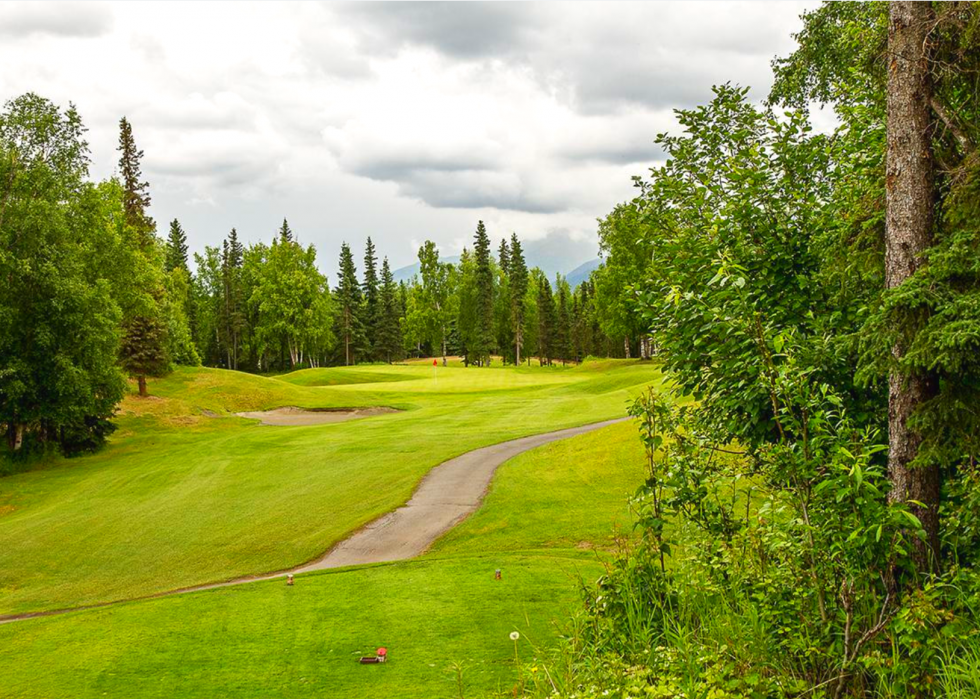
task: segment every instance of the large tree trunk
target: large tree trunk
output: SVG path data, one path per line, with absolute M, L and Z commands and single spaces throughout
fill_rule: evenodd
M 886 288 L 892 289 L 907 281 L 924 262 L 922 254 L 932 243 L 934 223 L 934 191 L 929 102 L 931 90 L 928 62 L 924 52 L 933 15 L 930 3 L 902 1 L 890 3 L 888 49 L 886 207 Z M 895 502 L 919 501 L 923 506 L 911 505 L 911 511 L 923 522 L 928 542 L 917 542 L 913 555 L 921 570 L 936 565 L 939 546 L 939 511 L 940 475 L 936 465 L 910 466 L 920 447 L 922 436 L 908 427 L 909 418 L 938 390 L 935 378 L 923 372 L 904 372 L 893 368 L 889 378 L 889 471 L 891 483 L 890 499 Z M 918 329 L 913 321 L 909 327 L 900 328 L 899 340 L 892 349 L 895 358 L 900 360 Z
M 146 379 L 146 376 L 141 374 L 137 377 L 138 381 L 139 395 L 142 397 L 147 397 L 148 395 Z

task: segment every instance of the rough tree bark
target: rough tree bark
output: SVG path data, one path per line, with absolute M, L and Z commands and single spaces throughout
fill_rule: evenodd
M 931 149 L 931 85 L 926 49 L 928 33 L 933 15 L 930 3 L 900 1 L 890 3 L 888 46 L 886 200 L 886 288 L 892 289 L 907 281 L 923 263 L 922 253 L 932 244 L 934 223 L 934 167 Z M 908 426 L 909 419 L 921 405 L 937 393 L 936 379 L 924 372 L 893 369 L 889 377 L 889 473 L 892 486 L 889 499 L 896 502 L 918 501 L 924 505 L 910 505 L 911 510 L 922 522 L 929 541 L 917 543 L 913 556 L 921 570 L 935 565 L 939 546 L 938 531 L 938 513 L 940 474 L 936 465 L 909 466 L 918 453 L 922 437 Z M 899 339 L 892 350 L 895 359 L 901 359 L 917 329 L 912 320 L 908 327 L 900 328 Z
M 148 395 L 147 387 L 146 376 L 142 374 L 137 376 L 138 383 L 139 395 L 142 397 L 147 397 Z

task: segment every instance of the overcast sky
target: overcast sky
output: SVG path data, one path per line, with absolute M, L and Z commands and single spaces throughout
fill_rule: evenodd
M 30 90 L 64 105 L 74 102 L 88 127 L 95 178 L 115 172 L 118 119 L 125 114 L 132 123 L 161 234 L 174 216 L 182 222 L 194 251 L 218 243 L 234 225 L 246 241 L 269 240 L 285 215 L 300 241 L 317 245 L 322 268 L 332 277 L 340 241 L 351 242 L 358 257 L 369 234 L 395 267 L 412 263 L 419 243 L 432 238 L 447 256 L 470 244 L 477 219 L 484 219 L 494 241 L 515 231 L 524 239 L 543 239 L 564 271 L 596 255 L 596 219 L 632 195 L 631 175 L 645 174 L 661 157 L 652 143 L 658 133 L 675 128 L 672 110 L 708 101 L 712 84 L 730 81 L 750 86 L 758 99 L 769 89 L 771 58 L 790 52 L 801 12 L 814 3 L 407 3 L 320 4 L 310 3 L 111 3 L 0 3 L 0 97 L 4 101 Z

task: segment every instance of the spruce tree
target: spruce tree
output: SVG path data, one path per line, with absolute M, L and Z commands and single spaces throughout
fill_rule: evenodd
M 341 244 L 338 286 L 334 294 L 337 330 L 336 334 L 340 345 L 343 349 L 345 365 L 352 365 L 362 351 L 364 343 L 364 332 L 362 320 L 362 295 L 355 264 L 347 242 Z
M 551 359 L 554 355 L 554 335 L 557 322 L 557 314 L 551 286 L 549 280 L 541 273 L 537 281 L 538 331 L 538 356 L 540 365 L 551 364 Z
M 151 201 L 148 182 L 142 180 L 141 163 L 143 152 L 136 147 L 131 125 L 123 116 L 120 121 L 120 132 L 118 149 L 120 153 L 119 170 L 123 188 L 123 203 L 126 222 L 136 237 L 138 247 L 144 253 L 149 251 L 153 241 L 155 224 L 146 211 Z
M 138 379 L 141 397 L 146 395 L 146 377 L 160 374 L 166 369 L 168 338 L 166 324 L 161 320 L 162 310 L 161 305 L 165 292 L 156 255 L 155 223 L 145 210 L 150 204 L 149 184 L 142 180 L 141 163 L 143 152 L 137 148 L 130 123 L 124 116 L 120 121 L 119 149 L 120 153 L 119 170 L 122 181 L 122 195 L 126 230 L 135 250 L 134 286 L 127 302 L 122 327 L 123 337 L 120 346 L 120 360 L 123 367 Z
M 294 239 L 293 235 L 286 218 L 284 218 L 283 222 L 279 230 L 279 237 L 282 242 L 288 243 L 292 243 Z
M 165 248 L 164 268 L 167 274 L 164 280 L 166 288 L 164 315 L 168 320 L 168 350 L 173 361 L 179 364 L 196 365 L 200 363 L 200 355 L 195 345 L 196 332 L 195 327 L 195 301 L 193 291 L 193 280 L 188 264 L 188 249 L 186 236 L 178 220 L 171 221 Z
M 571 355 L 571 314 L 568 284 L 560 275 L 556 275 L 556 284 L 558 291 L 556 302 L 554 335 L 554 352 L 562 361 L 563 367 Z
M 379 337 L 383 320 L 379 294 L 379 285 L 377 271 L 377 259 L 375 247 L 370 237 L 367 238 L 364 260 L 364 276 L 362 292 L 364 302 L 363 323 L 364 321 L 366 351 L 371 359 L 377 359 L 383 354 L 378 350 Z
M 228 369 L 237 370 L 238 366 L 241 335 L 244 328 L 245 310 L 242 295 L 242 272 L 244 249 L 237 236 L 237 230 L 233 228 L 228 237 L 223 243 L 222 254 L 222 336 L 225 346 Z
M 494 270 L 496 285 L 494 297 L 494 311 L 495 345 L 502 357 L 502 361 L 506 364 L 508 359 L 516 362 L 516 358 L 512 353 L 513 345 L 513 326 L 511 318 L 512 307 L 508 271 L 510 264 L 510 250 L 506 239 L 502 239 L 498 248 L 497 266 Z
M 476 338 L 478 330 L 476 277 L 473 256 L 465 247 L 461 253 L 458 265 L 458 285 L 457 289 L 458 301 L 456 325 L 460 349 L 466 366 L 477 361 L 475 350 L 477 343 Z
M 166 247 L 165 268 L 168 273 L 176 269 L 181 269 L 185 271 L 189 271 L 188 264 L 188 249 L 186 236 L 178 220 L 174 219 L 170 224 L 170 227 Z
M 137 315 L 124 322 L 120 354 L 123 368 L 132 376 L 137 378 L 140 397 L 148 396 L 146 380 L 147 376 L 159 376 L 166 372 L 169 362 L 166 350 L 166 330 L 159 318 L 146 315 Z
M 528 272 L 521 244 L 515 232 L 511 238 L 511 243 L 509 251 L 509 263 L 505 270 L 509 280 L 511 307 L 511 321 L 513 325 L 513 334 L 515 349 L 515 364 L 520 367 L 524 335 L 525 311 L 525 301 L 528 285 Z
M 389 364 L 395 359 L 399 357 L 402 341 L 400 323 L 401 319 L 399 293 L 398 286 L 395 282 L 387 258 L 384 258 L 382 265 L 380 295 L 381 322 L 379 326 L 378 344 L 377 351 L 379 356 L 384 358 Z
M 475 290 L 475 302 L 476 330 L 473 345 L 473 354 L 478 364 L 489 366 L 494 343 L 493 311 L 494 291 L 493 270 L 491 264 L 490 242 L 482 219 L 478 224 L 474 238 Z
M 506 238 L 501 240 L 498 250 L 498 261 L 500 268 L 504 271 L 505 275 L 510 268 L 511 254 Z

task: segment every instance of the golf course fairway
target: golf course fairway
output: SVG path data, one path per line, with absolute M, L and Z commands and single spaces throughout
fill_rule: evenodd
M 661 382 L 659 370 L 650 362 L 602 361 L 566 368 L 473 368 L 415 365 L 309 370 L 272 379 L 214 369 L 183 369 L 151 385 L 151 399 L 126 398 L 109 448 L 91 457 L 52 460 L 28 472 L 0 478 L 0 616 L 106 603 L 294 567 L 315 559 L 368 522 L 404 504 L 432 467 L 469 451 L 520 437 L 624 416 L 628 401 L 647 385 Z M 608 547 L 617 527 L 629 525 L 625 499 L 643 480 L 642 454 L 633 424 L 623 422 L 525 452 L 500 466 L 481 508 L 441 538 L 420 558 L 391 564 L 320 571 L 297 576 L 294 588 L 273 580 L 121 604 L 0 625 L 0 696 L 308 696 L 456 696 L 461 681 L 470 697 L 508 690 L 515 678 L 512 630 L 522 633 L 517 652 L 533 655 L 554 642 L 556 626 L 577 603 L 577 579 L 594 577 L 602 569 L 592 550 Z M 302 426 L 272 426 L 233 413 L 284 408 L 389 408 L 397 410 L 344 422 Z M 388 646 L 391 660 L 382 667 L 357 665 L 355 656 Z

